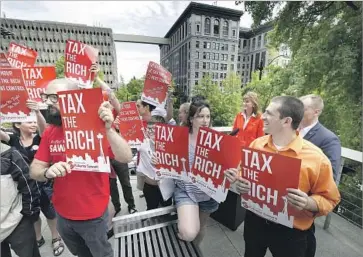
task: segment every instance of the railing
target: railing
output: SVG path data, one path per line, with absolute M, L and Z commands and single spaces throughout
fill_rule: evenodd
M 341 195 L 341 201 L 339 205 L 335 208 L 334 212 L 345 219 L 358 227 L 362 228 L 363 219 L 362 214 L 362 194 L 363 188 L 362 181 L 362 177 L 357 176 L 362 169 L 362 162 L 363 156 L 362 152 L 356 151 L 348 148 L 342 147 L 341 152 L 342 162 L 341 160 L 342 175 L 340 179 L 339 188 Z M 227 133 L 232 131 L 232 127 L 214 127 L 214 129 L 218 131 Z M 332 216 L 328 215 L 325 221 L 324 225 L 324 229 L 328 228 L 330 224 L 331 217 Z M 352 172 L 345 172 L 346 169 Z

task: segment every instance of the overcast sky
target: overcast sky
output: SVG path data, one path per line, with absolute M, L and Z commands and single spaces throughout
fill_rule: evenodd
M 164 37 L 167 32 L 191 1 L 81 1 L 1 1 L 1 17 L 3 17 L 12 18 L 30 20 L 43 20 L 85 24 L 91 26 L 101 24 L 102 27 L 112 28 L 114 33 L 135 34 L 149 36 Z M 123 76 L 127 83 L 133 76 L 140 77 L 144 75 L 149 61 L 160 62 L 159 47 L 155 45 L 151 45 L 127 43 L 116 43 L 117 62 L 118 74 Z M 217 1 L 218 6 L 242 10 L 242 6 L 235 6 L 235 1 Z M 251 15 L 245 13 L 241 18 L 241 26 L 246 27 L 250 27 L 252 23 Z M 214 1 L 194 1 L 213 5 Z

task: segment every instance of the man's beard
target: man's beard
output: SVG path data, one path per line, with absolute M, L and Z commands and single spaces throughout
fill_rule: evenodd
M 60 111 L 57 109 L 51 106 L 49 106 L 47 110 L 47 117 L 46 119 L 48 124 L 51 124 L 56 126 L 60 126 L 62 125 L 62 121 Z

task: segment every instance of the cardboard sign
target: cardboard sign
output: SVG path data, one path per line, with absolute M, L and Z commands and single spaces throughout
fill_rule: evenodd
M 37 56 L 37 52 L 25 46 L 17 44 L 13 42 L 11 42 L 8 49 L 8 54 L 7 58 L 9 62 L 12 67 L 21 69 L 21 68 L 25 67 L 32 66 L 35 64 Z
M 226 198 L 230 184 L 224 176 L 225 170 L 238 167 L 240 163 L 240 151 L 239 140 L 236 138 L 213 130 L 208 128 L 200 128 L 198 134 L 195 152 L 195 157 L 190 176 L 193 183 L 195 183 L 200 189 L 218 202 L 223 202 Z
M 136 102 L 125 102 L 121 104 L 121 110 L 114 122 L 119 128 L 120 133 L 123 137 L 128 143 L 131 148 L 137 148 L 141 145 L 145 138 L 144 133 L 144 126 L 140 116 L 137 109 Z
M 59 102 L 65 138 L 66 157 L 67 161 L 71 166 L 72 170 L 98 172 L 110 172 L 110 161 L 108 151 L 108 142 L 106 137 L 105 126 L 104 122 L 98 117 L 98 110 L 103 100 L 102 93 L 100 88 L 96 88 L 92 89 L 85 89 L 65 91 L 58 93 L 59 98 Z
M 12 68 L 2 68 L 0 71 L 0 118 L 1 123 L 10 122 L 22 122 L 35 121 L 36 119 L 35 115 L 26 105 L 26 101 L 28 97 L 21 70 Z
M 7 55 L 5 53 L 1 52 L 0 53 L 0 68 L 11 68 L 11 66 L 7 58 Z
M 91 73 L 90 70 L 92 64 L 96 62 L 98 57 L 98 50 L 88 45 L 82 43 L 78 41 L 71 40 L 67 40 L 66 44 L 65 55 L 65 77 L 70 79 L 78 83 L 79 87 L 86 88 L 92 88 L 92 84 L 95 78 L 96 73 Z
M 47 104 L 43 103 L 41 99 L 40 94 L 45 92 L 47 86 L 52 80 L 56 79 L 56 71 L 54 66 L 32 66 L 30 67 L 26 67 L 22 69 L 25 84 L 28 92 L 29 98 L 35 101 L 39 102 L 40 109 L 47 109 Z
M 166 99 L 168 87 L 171 83 L 171 73 L 164 68 L 158 64 L 153 62 L 149 62 L 145 80 L 143 92 L 142 93 L 141 100 L 146 102 L 155 106 L 160 106 L 164 107 L 166 103 Z
M 189 145 L 189 132 L 187 127 L 182 127 L 174 126 L 163 124 L 156 124 L 155 127 L 155 152 L 158 159 L 158 165 L 156 165 L 157 172 L 156 173 L 159 178 L 170 178 L 184 180 L 188 177 L 189 165 L 188 149 Z
M 291 228 L 293 227 L 294 215 L 295 210 L 287 203 L 287 188 L 298 188 L 301 164 L 301 160 L 296 158 L 288 157 L 277 154 L 257 150 L 249 148 L 243 148 L 242 151 L 241 171 L 242 177 L 250 181 L 251 183 L 251 189 L 249 193 L 242 195 L 242 206 L 247 209 L 266 219 L 283 225 Z

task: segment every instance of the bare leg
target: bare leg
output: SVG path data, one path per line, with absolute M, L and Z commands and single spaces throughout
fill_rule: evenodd
M 36 235 L 36 240 L 38 241 L 40 240 L 42 236 L 41 231 L 42 222 L 40 216 L 39 219 L 34 223 L 34 227 Z
M 59 236 L 56 226 L 57 226 L 57 219 L 55 218 L 53 219 L 47 219 L 47 222 L 50 229 L 52 235 L 52 239 L 58 238 Z
M 194 240 L 198 234 L 200 229 L 199 211 L 199 207 L 196 205 L 183 205 L 178 208 L 177 207 L 178 219 L 178 237 L 182 240 L 190 242 Z
M 201 212 L 200 210 L 199 214 L 200 224 L 200 230 L 196 238 L 195 237 L 194 243 L 198 246 L 199 246 L 205 235 L 205 232 L 207 221 L 210 215 L 209 213 Z
M 108 230 L 111 230 L 112 228 L 112 220 L 116 212 L 115 211 L 114 205 L 113 204 L 110 198 L 108 205 L 108 224 L 107 222 L 108 226 Z

